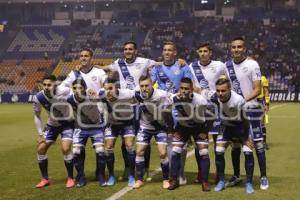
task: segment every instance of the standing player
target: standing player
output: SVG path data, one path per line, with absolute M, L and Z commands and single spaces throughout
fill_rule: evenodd
M 70 118 L 70 113 L 68 107 L 64 102 L 69 94 L 70 90 L 66 89 L 65 91 L 62 87 L 57 87 L 56 82 L 56 77 L 52 75 L 43 78 L 43 90 L 36 94 L 33 101 L 34 121 L 39 134 L 38 138 L 37 157 L 40 170 L 42 175 L 42 179 L 39 184 L 36 185 L 37 188 L 42 188 L 50 184 L 48 177 L 48 158 L 47 153 L 48 149 L 56 140 L 59 134 L 61 134 L 62 142 L 62 150 L 64 157 L 64 162 L 67 170 L 68 176 L 66 187 L 70 188 L 74 186 L 75 182 L 73 178 L 73 158 L 72 149 L 73 127 L 73 122 Z M 47 111 L 48 117 L 47 124 L 43 131 L 42 128 L 41 113 L 42 107 Z M 64 106 L 61 104 L 65 104 Z
M 105 104 L 108 112 L 109 117 L 108 124 L 105 131 L 105 147 L 106 157 L 109 175 L 109 180 L 106 185 L 112 185 L 115 183 L 114 172 L 114 162 L 115 158 L 114 153 L 114 148 L 117 137 L 120 135 L 124 141 L 127 153 L 126 155 L 129 169 L 128 174 L 128 186 L 132 187 L 135 182 L 134 174 L 135 170 L 135 157 L 134 142 L 135 138 L 134 119 L 134 111 L 132 105 L 134 103 L 136 103 L 135 98 L 135 91 L 127 89 L 120 89 L 118 73 L 114 73 L 110 78 L 109 76 L 104 86 L 104 90 L 100 96 L 101 101 Z
M 70 72 L 67 77 L 62 83 L 61 85 L 64 87 L 71 88 L 74 81 L 79 78 L 83 78 L 86 84 L 87 88 L 87 93 L 93 95 L 98 94 L 98 93 L 103 86 L 103 84 L 107 76 L 105 72 L 97 66 L 92 65 L 93 53 L 92 49 L 87 48 L 83 48 L 80 52 L 79 58 L 80 62 L 80 65 L 76 67 L 77 69 Z M 83 148 L 81 153 L 82 153 L 84 157 L 85 159 L 85 148 Z M 95 177 L 98 177 L 97 173 Z M 98 171 L 97 168 L 96 171 Z
M 264 105 L 264 115 L 262 119 L 262 129 L 264 140 L 265 149 L 268 150 L 269 150 L 269 147 L 266 140 L 266 136 L 267 132 L 266 129 L 266 125 L 268 122 L 268 115 L 270 99 L 268 87 L 269 87 L 269 84 L 267 79 L 265 75 L 262 75 L 261 80 L 261 93 L 257 98 L 257 99 L 260 103 Z
M 249 122 L 246 118 L 244 110 L 245 101 L 244 98 L 231 90 L 230 80 L 222 78 L 216 82 L 216 93 L 217 97 L 216 104 L 219 106 L 221 122 L 221 131 L 217 137 L 216 156 L 216 164 L 217 172 L 219 177 L 219 181 L 215 188 L 215 192 L 219 192 L 225 189 L 224 173 L 225 165 L 225 161 L 224 154 L 226 149 L 230 142 L 238 142 L 243 145 L 242 149 L 244 153 L 245 157 L 245 168 L 247 177 L 246 188 L 246 192 L 250 194 L 254 192 L 252 183 L 254 167 L 254 161 L 252 149 L 253 145 L 249 133 Z
M 209 43 L 202 43 L 197 47 L 197 52 L 199 56 L 199 60 L 194 62 L 189 65 L 189 67 L 193 75 L 193 79 L 195 84 L 195 91 L 199 91 L 202 95 L 206 97 L 210 105 L 208 107 L 209 111 L 215 115 L 216 110 L 215 109 L 214 104 L 210 103 L 210 99 L 209 97 L 215 90 L 215 84 L 218 79 L 222 74 L 227 76 L 227 72 L 225 64 L 219 61 L 211 60 L 212 50 Z M 209 129 L 209 133 L 213 135 L 214 143 L 216 142 L 216 138 L 219 131 L 220 121 L 217 116 L 211 116 L 209 121 L 207 121 Z M 197 182 L 201 182 L 201 174 L 200 167 L 198 164 L 198 171 Z M 200 158 L 198 153 L 195 149 L 195 156 L 198 161 Z M 200 163 L 199 161 L 196 163 Z
M 105 124 L 104 122 L 97 103 L 88 98 L 86 94 L 87 86 L 85 82 L 82 78 L 78 78 L 72 83 L 73 93 L 67 100 L 71 105 L 75 114 L 76 123 L 76 127 L 74 131 L 73 143 L 74 163 L 76 169 L 78 173 L 76 180 L 76 187 L 82 187 L 86 185 L 86 180 L 84 172 L 84 164 L 85 158 L 84 151 L 86 143 L 90 136 L 92 143 L 96 153 L 97 178 L 101 187 L 106 185 L 105 176 L 105 168 L 106 160 L 105 156 L 104 147 L 104 128 Z
M 210 165 L 210 161 L 208 151 L 208 132 L 207 125 L 205 122 L 205 113 L 207 104 L 207 100 L 201 95 L 193 92 L 193 83 L 191 79 L 187 78 L 183 78 L 180 85 L 179 92 L 173 96 L 174 109 L 176 110 L 177 115 L 173 117 L 176 122 L 175 127 L 175 131 L 172 144 L 171 175 L 170 185 L 168 189 L 173 190 L 179 187 L 179 182 L 178 178 L 181 166 L 181 155 L 183 146 L 184 146 L 192 135 L 197 146 L 197 152 L 200 158 L 197 162 L 198 166 L 201 166 L 202 178 L 202 190 L 206 192 L 210 191 L 210 188 L 208 184 L 208 177 Z
M 257 97 L 260 93 L 261 81 L 261 75 L 260 68 L 257 62 L 251 59 L 247 58 L 246 53 L 246 48 L 244 39 L 241 36 L 232 40 L 231 44 L 231 48 L 232 60 L 226 62 L 226 65 L 230 79 L 231 79 L 233 90 L 242 96 L 243 96 L 246 102 L 247 112 L 251 127 L 250 131 L 254 142 L 259 165 L 260 169 L 261 178 L 260 179 L 260 188 L 264 190 L 268 189 L 269 183 L 266 174 L 266 161 L 265 150 L 263 141 L 263 137 L 261 129 L 261 119 L 263 112 L 262 105 L 257 102 Z M 240 156 L 241 148 L 239 143 L 233 143 L 232 154 L 232 163 L 233 161 L 234 174 L 226 184 L 226 186 L 233 186 L 238 184 L 241 182 L 240 173 Z
M 66 79 L 62 82 L 62 86 L 71 88 L 72 87 L 72 83 L 77 79 L 82 77 L 85 82 L 87 86 L 87 90 L 92 90 L 96 92 L 99 92 L 102 87 L 104 82 L 107 77 L 106 73 L 101 69 L 99 69 L 99 66 L 92 65 L 93 53 L 92 49 L 87 48 L 83 48 L 80 52 L 79 59 L 81 64 L 77 67 L 78 69 L 71 71 L 68 75 Z
M 190 70 L 187 65 L 183 66 L 180 62 L 176 61 L 177 51 L 176 44 L 170 41 L 164 42 L 162 56 L 163 54 L 163 64 L 155 65 L 152 70 L 151 75 L 152 80 L 154 83 L 157 82 L 158 88 L 172 94 L 178 92 L 180 86 L 180 82 L 182 78 L 188 78 L 192 79 L 192 75 Z M 184 169 L 186 157 L 186 146 L 182 153 L 182 162 L 180 175 L 179 179 L 181 184 L 186 184 L 186 178 L 184 175 Z M 171 143 L 172 139 L 172 134 L 174 130 L 168 130 L 168 138 L 169 142 L 168 147 L 168 156 L 171 156 L 172 149 L 172 145 Z M 172 122 L 171 116 L 168 123 L 170 124 L 169 127 L 173 127 Z
M 166 128 L 163 118 L 160 114 L 164 113 L 163 110 L 165 106 L 169 106 L 170 102 L 169 95 L 164 91 L 153 88 L 153 83 L 149 75 L 140 77 L 140 83 L 139 81 L 140 91 L 135 93 L 136 98 L 139 103 L 139 107 L 141 111 L 140 125 L 140 129 L 137 135 L 136 148 L 136 168 L 137 180 L 135 183 L 134 188 L 137 189 L 144 185 L 143 175 L 144 177 L 144 167 L 145 163 L 144 152 L 146 148 L 150 143 L 152 136 L 154 136 L 156 141 L 159 153 L 160 158 L 160 162 L 163 176 L 163 188 L 166 189 L 169 187 L 169 161 L 167 155 L 167 137 Z

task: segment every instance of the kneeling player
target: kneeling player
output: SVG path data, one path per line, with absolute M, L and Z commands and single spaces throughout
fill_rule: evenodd
M 57 87 L 56 82 L 56 76 L 48 76 L 43 79 L 43 90 L 36 94 L 33 101 L 34 119 L 36 127 L 39 133 L 38 142 L 37 153 L 37 157 L 40 170 L 43 177 L 39 184 L 36 185 L 37 188 L 42 188 L 50 184 L 48 178 L 48 160 L 47 153 L 48 149 L 56 140 L 59 134 L 61 134 L 62 142 L 62 153 L 63 151 L 65 165 L 68 173 L 68 179 L 66 185 L 69 188 L 74 186 L 75 182 L 73 179 L 73 159 L 72 148 L 73 126 L 73 121 L 68 120 L 69 116 L 69 111 L 68 106 L 64 102 L 69 94 L 69 90 L 65 90 L 63 91 L 61 87 Z M 41 114 L 42 107 L 47 111 L 48 115 L 48 119 L 47 124 L 42 132 L 42 123 L 40 114 Z M 57 119 L 60 118 L 61 120 Z
M 105 165 L 104 138 L 104 124 L 101 115 L 100 111 L 96 102 L 94 102 L 87 98 L 86 93 L 87 86 L 83 79 L 76 79 L 72 84 L 74 94 L 69 97 L 68 101 L 72 106 L 76 116 L 76 127 L 74 131 L 73 143 L 74 163 L 76 169 L 78 173 L 76 180 L 76 187 L 82 187 L 86 185 L 86 181 L 84 171 L 85 151 L 84 151 L 86 143 L 90 136 L 94 149 L 95 147 L 96 157 L 97 173 L 100 186 L 106 186 L 105 175 Z
M 170 102 L 169 96 L 167 92 L 153 88 L 153 83 L 149 75 L 143 76 L 139 79 L 140 92 L 136 92 L 136 98 L 140 105 L 139 106 L 141 112 L 140 125 L 140 129 L 137 135 L 136 150 L 136 174 L 138 179 L 133 187 L 137 189 L 143 186 L 144 182 L 143 178 L 145 165 L 144 152 L 146 148 L 150 143 L 152 136 L 154 136 L 156 141 L 159 153 L 160 158 L 160 162 L 163 176 L 163 188 L 166 189 L 169 187 L 169 163 L 167 155 L 167 136 L 165 123 L 158 119 L 158 117 L 162 110 L 164 106 L 168 106 Z
M 172 144 L 171 175 L 169 190 L 173 190 L 179 186 L 178 178 L 181 166 L 180 160 L 183 147 L 192 135 L 197 146 L 197 152 L 199 155 L 199 161 L 198 165 L 201 166 L 202 180 L 202 190 L 207 192 L 211 190 L 208 184 L 208 177 L 210 165 L 210 161 L 208 151 L 208 129 L 206 124 L 204 115 L 207 105 L 207 101 L 204 97 L 199 94 L 193 92 L 193 83 L 191 79 L 187 78 L 183 78 L 180 84 L 179 93 L 175 94 L 173 98 L 174 107 L 173 111 L 173 115 L 175 123 L 175 131 Z
M 246 119 L 244 110 L 243 109 L 245 102 L 244 98 L 235 92 L 231 90 L 231 86 L 229 80 L 223 78 L 216 81 L 216 88 L 217 100 L 215 100 L 216 104 L 219 106 L 221 122 L 221 130 L 217 138 L 217 143 L 215 152 L 216 154 L 216 167 L 219 178 L 219 181 L 214 189 L 217 193 L 225 189 L 224 173 L 225 167 L 225 161 L 224 156 L 225 150 L 229 143 L 229 142 L 233 142 L 242 144 L 242 149 L 244 153 L 245 157 L 245 168 L 247 177 L 246 188 L 246 192 L 250 194 L 254 192 L 252 183 L 254 166 L 254 159 L 252 150 L 253 144 L 251 139 L 249 135 L 249 129 L 250 125 L 248 120 Z

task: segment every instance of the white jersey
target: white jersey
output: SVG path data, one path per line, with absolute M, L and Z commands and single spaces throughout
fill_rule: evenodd
M 142 75 L 146 73 L 148 69 L 148 67 L 155 64 L 155 61 L 150 59 L 140 57 L 136 57 L 136 60 L 132 63 L 126 63 L 125 58 L 124 61 L 127 67 L 130 77 L 130 78 L 125 79 L 122 73 L 122 71 L 118 63 L 120 59 L 118 59 L 113 63 L 110 65 L 110 69 L 114 71 L 118 71 L 120 79 L 121 90 L 122 89 L 126 89 L 128 84 L 133 84 L 131 83 L 133 80 L 135 88 L 135 90 L 139 90 L 139 79 Z
M 208 65 L 204 66 L 200 64 L 200 61 L 198 61 L 198 65 L 199 65 L 204 76 L 208 83 L 209 90 L 211 91 L 215 91 L 216 89 L 215 82 L 219 79 L 221 75 L 224 75 L 228 77 L 226 67 L 224 63 L 220 61 L 216 61 L 212 60 Z M 193 63 L 192 62 L 189 66 L 193 76 L 193 79 L 197 87 L 201 88 L 201 84 L 200 84 L 198 79 L 197 78 L 194 70 L 192 66 Z
M 260 68 L 257 62 L 254 60 L 246 58 L 244 61 L 238 64 L 237 64 L 233 62 L 234 69 L 238 80 L 240 83 L 240 87 L 244 97 L 250 96 L 253 90 L 253 81 L 261 80 L 261 75 Z M 255 105 L 257 102 L 257 100 L 255 99 L 248 102 L 247 101 L 247 105 Z M 233 87 L 234 89 L 234 84 Z
M 66 101 L 69 94 L 70 94 L 70 90 L 63 88 L 65 87 L 58 86 L 56 90 L 56 94 L 53 98 L 49 98 L 45 95 L 43 90 L 36 94 L 33 98 L 33 109 L 35 116 L 35 123 L 36 127 L 40 134 L 41 134 L 42 125 L 41 121 L 40 114 L 42 110 L 43 104 L 49 108 L 50 109 L 45 109 L 48 115 L 47 124 L 51 126 L 57 127 L 63 125 L 58 121 L 62 120 L 73 121 L 72 114 L 70 107 Z M 39 97 L 46 100 L 44 102 L 39 100 Z
M 219 104 L 220 108 L 220 115 L 221 123 L 226 126 L 235 126 L 235 124 L 242 122 L 244 113 L 243 112 L 244 106 L 246 102 L 245 101 L 243 97 L 232 90 L 231 92 L 231 96 L 229 100 L 227 102 L 223 103 L 218 99 Z
M 142 98 L 144 103 L 140 103 L 141 110 L 140 127 L 143 129 L 155 130 L 155 126 L 153 124 L 158 122 L 161 125 L 165 126 L 166 122 L 163 118 L 162 114 L 162 110 L 166 107 L 171 106 L 172 102 L 170 94 L 165 91 L 158 89 L 154 89 L 153 93 L 151 97 L 146 99 Z
M 181 126 L 188 127 L 192 127 L 196 126 L 205 122 L 205 113 L 208 102 L 207 102 L 206 98 L 201 95 L 197 93 L 193 93 L 193 97 L 191 102 L 184 102 L 176 101 L 176 95 L 175 93 L 172 97 L 173 109 L 173 114 L 175 114 L 175 121 L 177 121 Z
M 120 121 L 127 121 L 133 119 L 133 117 L 135 117 L 134 113 L 133 106 L 136 102 L 135 96 L 135 92 L 134 90 L 124 89 L 119 89 L 119 93 L 117 99 L 114 101 L 109 101 L 105 96 L 101 96 L 102 102 L 106 108 L 107 112 L 108 115 L 106 115 L 109 123 L 115 125 L 120 124 L 120 125 L 124 124 Z M 103 99 L 104 100 L 106 101 L 104 103 Z
M 106 123 L 103 119 L 101 114 L 104 112 L 103 109 L 102 105 L 98 102 L 92 101 L 88 99 L 87 99 L 82 102 L 78 102 L 74 96 L 75 95 L 71 95 L 68 99 L 68 104 L 69 102 L 72 106 L 74 111 L 74 116 L 76 120 L 76 126 L 80 128 L 95 128 L 104 127 Z
M 80 75 L 84 80 L 87 86 L 87 89 L 91 89 L 97 92 L 101 89 L 101 87 L 104 83 L 107 77 L 106 72 L 105 74 L 104 70 L 94 67 L 88 72 L 86 73 L 80 71 Z M 76 80 L 76 76 L 73 70 L 68 75 L 66 79 L 62 82 L 62 85 L 66 87 L 72 87 L 72 83 Z

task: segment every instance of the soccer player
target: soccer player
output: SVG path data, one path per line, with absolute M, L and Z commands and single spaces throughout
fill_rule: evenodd
M 62 86 L 71 88 L 72 87 L 72 83 L 77 79 L 81 77 L 83 78 L 87 86 L 88 94 L 89 92 L 98 93 L 103 86 L 104 81 L 107 77 L 106 73 L 101 69 L 99 69 L 99 67 L 92 65 L 93 53 L 92 49 L 87 48 L 83 48 L 80 52 L 79 58 L 80 62 L 78 69 L 71 71 L 68 75 L 66 79 L 62 82 Z
M 247 113 L 250 123 L 251 127 L 250 131 L 255 147 L 261 175 L 260 182 L 260 188 L 264 190 L 268 189 L 269 183 L 266 174 L 266 158 L 264 145 L 263 140 L 263 135 L 261 129 L 261 120 L 263 112 L 263 106 L 257 102 L 257 97 L 260 93 L 261 81 L 261 75 L 260 68 L 258 64 L 255 60 L 251 59 L 246 56 L 246 51 L 245 40 L 241 37 L 236 37 L 231 42 L 231 54 L 233 59 L 226 62 L 227 70 L 232 83 L 232 89 L 239 94 L 244 97 L 246 103 Z M 240 177 L 240 156 L 241 148 L 239 143 L 233 143 L 232 154 L 232 159 L 234 171 L 234 174 L 226 184 L 226 186 L 233 186 L 238 184 L 242 181 Z
M 257 99 L 260 103 L 264 105 L 264 115 L 261 122 L 262 126 L 262 130 L 263 134 L 265 149 L 268 150 L 269 150 L 269 147 L 267 143 L 266 136 L 267 132 L 266 129 L 266 125 L 268 122 L 268 115 L 270 99 L 269 92 L 268 87 L 269 89 L 269 84 L 268 80 L 265 75 L 262 75 L 261 80 L 261 93 L 257 98 Z
M 188 66 L 183 64 L 179 61 L 176 60 L 177 52 L 176 44 L 170 41 L 166 41 L 163 46 L 163 50 L 162 54 L 163 58 L 163 63 L 156 65 L 152 68 L 151 75 L 152 80 L 154 83 L 157 82 L 158 88 L 172 94 L 178 92 L 180 84 L 181 79 L 185 77 L 192 79 L 192 75 L 190 70 Z M 186 184 L 187 182 L 186 178 L 184 174 L 184 169 L 187 151 L 185 146 L 181 155 L 182 157 L 182 161 L 179 179 L 180 184 Z M 172 146 L 172 135 L 175 130 L 169 129 L 168 132 L 168 153 L 169 159 L 171 158 Z M 173 127 L 173 121 L 170 115 L 168 120 L 169 126 L 167 127 Z
M 200 59 L 190 64 L 189 67 L 191 71 L 193 76 L 194 86 L 194 90 L 199 92 L 206 97 L 210 105 L 208 107 L 209 111 L 213 114 L 216 112 L 215 107 L 210 101 L 210 95 L 215 92 L 215 83 L 221 75 L 227 76 L 227 72 L 225 64 L 219 61 L 211 60 L 212 52 L 211 47 L 209 43 L 202 43 L 198 46 L 197 51 L 199 58 Z M 214 143 L 216 142 L 216 138 L 219 131 L 220 125 L 220 121 L 217 116 L 211 116 L 207 122 L 209 127 L 209 132 L 213 137 Z M 198 164 L 198 175 L 195 181 L 201 183 L 201 170 Z M 197 150 L 195 148 L 195 156 L 198 161 L 200 158 Z M 196 163 L 200 163 L 199 161 Z
M 134 111 L 132 105 L 134 103 L 136 103 L 135 96 L 135 91 L 127 89 L 120 89 L 120 86 L 118 73 L 113 73 L 113 75 L 107 79 L 104 85 L 104 90 L 100 96 L 101 101 L 105 104 L 108 112 L 109 118 L 109 123 L 105 130 L 105 147 L 106 157 L 109 175 L 109 179 L 106 185 L 112 185 L 115 183 L 114 172 L 114 163 L 115 159 L 114 152 L 114 148 L 117 137 L 120 135 L 124 141 L 127 153 L 126 155 L 129 169 L 128 174 L 128 186 L 132 187 L 135 182 L 135 156 L 136 156 L 134 148 L 135 133 L 134 122 Z
M 220 78 L 216 83 L 216 96 L 217 94 L 216 104 L 219 106 L 221 123 L 221 131 L 217 137 L 216 156 L 216 164 L 217 172 L 219 177 L 219 181 L 214 189 L 217 193 L 225 189 L 224 172 L 225 168 L 225 164 L 224 153 L 230 141 L 234 143 L 238 142 L 243 145 L 242 149 L 244 153 L 245 159 L 245 168 L 247 177 L 246 188 L 246 192 L 250 194 L 254 192 L 252 183 L 254 167 L 254 161 L 252 149 L 253 144 L 249 134 L 249 130 L 250 126 L 245 113 L 244 107 L 246 102 L 242 96 L 231 90 L 231 85 L 229 80 L 225 78 Z
M 144 184 L 143 175 L 144 177 L 144 164 L 145 166 L 144 152 L 146 148 L 150 143 L 152 136 L 154 136 L 156 141 L 159 153 L 160 158 L 160 162 L 163 176 L 163 188 L 166 189 L 169 187 L 169 161 L 167 155 L 167 139 L 166 126 L 162 116 L 159 114 L 163 113 L 165 107 L 170 105 L 170 99 L 168 93 L 164 91 L 157 89 L 153 89 L 153 83 L 149 75 L 141 76 L 139 84 L 140 88 L 140 91 L 136 92 L 136 98 L 139 103 L 139 107 L 141 110 L 140 127 L 139 131 L 137 135 L 136 144 L 136 170 L 137 180 L 134 185 L 133 188 L 137 189 L 142 187 Z
M 187 78 L 182 78 L 181 81 L 179 92 L 173 96 L 173 107 L 176 112 L 174 112 L 174 121 L 176 121 L 175 126 L 175 132 L 173 136 L 172 148 L 171 171 L 171 175 L 169 190 L 173 190 L 179 187 L 179 182 L 178 177 L 180 172 L 181 164 L 181 155 L 183 146 L 184 146 L 192 135 L 197 146 L 197 152 L 200 158 L 201 159 L 197 160 L 199 166 L 201 166 L 202 178 L 202 190 L 206 192 L 210 191 L 210 188 L 208 184 L 208 177 L 210 165 L 210 161 L 208 151 L 208 132 L 207 125 L 205 122 L 205 113 L 207 105 L 207 101 L 202 95 L 193 92 L 193 83 L 191 79 Z
M 38 138 L 37 157 L 39 167 L 42 175 L 42 180 L 35 186 L 38 188 L 42 188 L 50 184 L 48 177 L 48 159 L 47 152 L 49 148 L 56 140 L 60 133 L 62 140 L 62 150 L 64 157 L 64 161 L 68 176 L 66 187 L 69 188 L 74 186 L 75 182 L 73 178 L 73 158 L 72 149 L 73 127 L 73 121 L 70 117 L 69 118 L 70 114 L 67 106 L 61 106 L 66 99 L 70 92 L 70 90 L 57 87 L 56 82 L 56 77 L 52 75 L 43 78 L 42 86 L 43 90 L 39 92 L 35 95 L 33 100 L 34 122 L 39 134 Z M 45 127 L 42 131 L 42 124 L 41 115 L 42 107 L 47 111 L 48 115 L 47 125 Z
M 75 114 L 76 123 L 74 132 L 73 141 L 74 164 L 78 174 L 76 178 L 76 187 L 82 187 L 86 185 L 86 180 L 84 172 L 85 151 L 83 150 L 89 137 L 91 138 L 92 144 L 95 150 L 96 154 L 96 162 L 98 178 L 100 186 L 106 186 L 105 175 L 105 167 L 106 161 L 104 149 L 104 128 L 105 124 L 102 118 L 97 102 L 93 102 L 93 100 L 87 97 L 86 90 L 87 90 L 87 86 L 85 82 L 81 77 L 72 82 L 73 95 L 69 96 L 67 100 L 72 107 Z
M 76 69 L 70 72 L 67 77 L 61 84 L 64 87 L 71 88 L 74 81 L 79 78 L 83 78 L 86 84 L 87 88 L 87 93 L 90 95 L 94 95 L 98 94 L 98 93 L 103 86 L 104 82 L 107 78 L 107 74 L 101 69 L 99 69 L 99 66 L 93 65 L 92 66 L 93 52 L 91 49 L 87 48 L 83 48 L 79 53 L 79 57 L 80 65 L 75 67 L 77 68 Z M 82 153 L 85 158 L 85 148 L 82 148 Z M 96 180 L 98 176 L 96 173 Z M 97 168 L 96 171 L 100 171 Z

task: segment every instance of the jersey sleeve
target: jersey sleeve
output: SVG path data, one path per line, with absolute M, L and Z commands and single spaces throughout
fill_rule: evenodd
M 102 85 L 102 87 L 105 82 L 107 78 L 107 75 L 104 70 L 100 69 L 101 71 L 100 72 L 100 76 L 99 74 L 100 81 Z
M 41 135 L 43 134 L 42 127 L 42 123 L 40 114 L 41 114 L 42 107 L 38 100 L 37 99 L 35 95 L 33 98 L 33 106 L 32 104 L 34 115 L 34 122 L 37 130 L 40 136 Z
M 251 77 L 252 81 L 262 80 L 261 79 L 261 73 L 260 68 L 257 62 L 254 61 L 252 65 Z
M 110 70 L 113 71 L 117 71 L 118 67 L 118 60 L 119 59 L 115 60 L 112 64 L 108 65 Z
M 72 84 L 75 79 L 75 75 L 73 71 L 71 71 L 66 78 L 61 84 L 62 87 L 66 87 L 71 88 Z

